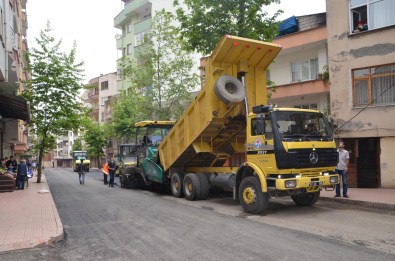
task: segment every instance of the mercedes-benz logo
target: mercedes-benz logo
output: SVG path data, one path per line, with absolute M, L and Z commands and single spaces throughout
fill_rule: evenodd
M 309 158 L 309 159 L 312 164 L 316 164 L 318 161 L 318 154 L 314 151 L 310 153 Z

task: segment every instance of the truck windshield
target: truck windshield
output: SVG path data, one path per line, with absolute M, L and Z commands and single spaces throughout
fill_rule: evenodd
M 74 152 L 74 160 L 78 160 L 82 159 L 85 160 L 86 158 L 86 152 Z
M 328 122 L 326 118 L 322 113 L 316 112 L 290 111 L 275 111 L 276 126 L 278 127 L 280 135 L 283 140 L 287 140 L 291 139 L 296 140 L 332 140 L 332 132 L 329 126 Z

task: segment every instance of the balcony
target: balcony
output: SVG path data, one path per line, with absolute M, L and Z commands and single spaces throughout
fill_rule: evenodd
M 277 99 L 290 97 L 308 95 L 312 94 L 316 94 L 329 93 L 329 85 L 325 84 L 324 80 L 317 79 L 319 80 L 303 81 L 304 82 L 291 83 L 277 86 L 276 88 L 276 92 L 272 94 L 272 99 Z M 270 87 L 267 89 L 271 89 Z
M 139 22 L 134 23 L 133 28 L 134 35 L 135 34 L 151 29 L 152 23 L 152 19 L 153 18 L 149 17 L 143 20 L 137 21 Z
M 124 25 L 131 20 L 133 16 L 137 16 L 145 12 L 146 8 L 151 9 L 151 2 L 148 0 L 135 0 L 130 2 L 125 5 L 123 10 L 114 18 L 114 26 L 117 28 L 122 29 L 123 24 Z

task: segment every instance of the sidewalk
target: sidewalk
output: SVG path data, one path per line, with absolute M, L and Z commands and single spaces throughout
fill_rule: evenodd
M 349 198 L 339 197 L 335 198 L 335 191 L 328 191 L 322 190 L 320 196 L 320 200 L 332 201 L 346 204 L 357 205 L 373 208 L 390 210 L 395 211 L 395 189 L 370 188 L 349 188 L 348 191 Z
M 44 175 L 41 178 L 41 183 L 36 183 L 36 177 L 29 180 L 29 189 L 17 190 L 13 192 L 8 192 L 0 193 L 0 207 L 1 211 L 0 220 L 0 252 L 43 246 L 49 245 L 63 239 L 63 227 L 57 210 Z

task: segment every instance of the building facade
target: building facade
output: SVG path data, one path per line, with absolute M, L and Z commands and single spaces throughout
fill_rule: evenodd
M 27 48 L 26 34 L 27 27 L 26 0 L 11 0 L 7 1 L 0 1 L 0 92 L 0 158 L 14 156 L 19 160 L 26 155 L 27 150 L 29 146 L 28 141 L 28 130 L 27 125 L 30 121 L 30 116 L 28 104 L 25 100 L 17 96 L 24 88 L 22 83 L 30 77 L 30 74 L 24 70 L 25 64 L 25 55 Z
M 90 80 L 88 85 L 90 85 L 89 89 L 85 91 L 82 95 L 82 100 L 87 107 L 91 109 L 90 116 L 94 121 L 100 124 L 104 124 L 110 121 L 111 119 L 113 104 L 116 100 L 119 93 L 117 89 L 117 72 L 112 72 L 114 73 L 103 74 Z M 117 139 L 114 138 L 109 141 L 106 150 L 106 159 L 110 158 L 116 154 L 118 149 L 117 144 L 119 143 Z M 93 164 L 97 161 L 93 161 L 92 164 Z
M 121 33 L 116 36 L 116 47 L 118 51 L 117 70 L 118 80 L 117 85 L 118 91 L 126 90 L 128 87 L 128 81 L 122 77 L 121 60 L 125 57 L 134 58 L 138 59 L 140 51 L 144 48 L 144 44 L 147 40 L 148 35 L 152 27 L 152 18 L 156 12 L 165 9 L 168 11 L 174 11 L 173 4 L 173 0 L 163 0 L 159 1 L 151 0 L 121 0 L 124 4 L 123 10 L 114 18 L 114 27 L 120 29 Z
M 273 42 L 282 46 L 282 50 L 271 65 L 267 77 L 274 82 L 275 87 L 268 87 L 271 95 L 270 103 L 276 104 L 280 107 L 293 107 L 309 109 L 317 109 L 329 114 L 329 86 L 323 76 L 327 67 L 327 44 L 326 17 L 324 13 L 296 17 L 292 17 L 286 20 L 292 22 L 290 27 L 285 29 L 281 36 L 277 37 Z
M 346 148 L 350 153 L 349 183 L 352 187 L 395 188 L 395 163 L 394 159 L 395 147 L 395 86 L 395 0 L 331 0 L 326 2 L 327 12 L 327 31 L 331 113 L 333 123 L 337 126 L 336 133 L 337 137 L 345 142 Z M 364 25 L 358 28 L 358 24 Z

